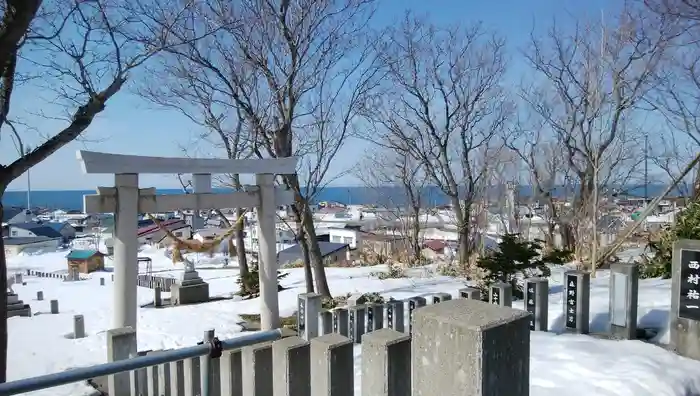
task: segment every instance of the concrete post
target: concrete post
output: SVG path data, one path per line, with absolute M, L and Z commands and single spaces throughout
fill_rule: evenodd
M 129 327 L 137 329 L 137 284 L 138 268 L 137 264 L 138 252 L 137 224 L 138 216 L 138 204 L 139 194 L 137 174 L 115 174 L 115 184 L 117 192 L 117 209 L 114 215 L 115 219 L 114 232 L 114 271 L 115 279 L 113 293 L 113 328 L 119 328 Z
M 74 332 L 73 330 L 74 339 L 84 338 L 85 336 L 85 329 L 84 316 L 82 315 L 75 315 L 74 318 L 74 324 L 73 322 Z
M 161 307 L 162 305 L 162 297 L 161 288 L 159 287 L 155 287 L 154 290 L 154 307 Z
M 700 361 L 700 284 L 700 240 L 679 240 L 674 243 L 672 257 L 672 293 L 671 308 L 669 316 L 670 344 L 680 355 Z
M 318 335 L 324 335 L 329 334 L 333 332 L 333 315 L 331 311 L 327 310 L 322 310 L 318 315 Z
M 123 328 L 119 329 L 112 329 L 107 331 L 107 361 L 111 362 L 133 358 L 137 355 L 136 346 L 136 331 L 131 328 Z M 129 395 L 131 390 L 131 377 L 129 372 L 126 372 L 108 376 L 108 385 L 109 393 L 113 395 Z
M 332 311 L 333 319 L 333 324 L 332 333 L 340 334 L 347 337 L 349 328 L 348 323 L 348 310 L 344 308 L 337 308 Z
M 385 304 L 386 308 L 386 312 L 387 326 L 389 328 L 403 333 L 405 329 L 404 316 L 404 302 L 397 300 L 390 300 Z
M 272 377 L 273 387 L 273 394 L 276 396 L 310 396 L 310 343 L 299 337 L 288 337 L 283 339 L 275 341 L 272 345 L 273 369 L 274 376 Z
M 367 303 L 367 298 L 362 294 L 352 294 L 347 300 L 347 307 L 351 307 L 359 305 L 363 305 Z
M 297 317 L 297 331 L 300 337 L 308 341 L 319 335 L 318 331 L 319 327 L 319 314 L 322 308 L 322 295 L 315 293 L 303 293 L 298 296 Z
M 588 334 L 589 330 L 590 300 L 590 275 L 588 272 L 572 270 L 564 273 L 564 284 L 565 295 L 563 307 L 565 320 L 565 328 L 581 334 Z
M 609 307 L 610 329 L 611 336 L 615 338 L 632 339 L 636 339 L 637 331 L 638 295 L 639 273 L 639 269 L 636 263 L 615 263 L 610 265 L 610 298 Z
M 497 282 L 489 286 L 489 301 L 491 304 L 498 305 L 505 307 L 512 307 L 512 286 L 510 283 L 502 282 Z
M 256 179 L 260 196 L 260 204 L 257 208 L 259 245 L 259 265 L 261 316 L 261 330 L 270 330 L 280 327 L 277 276 L 276 227 L 276 207 L 274 185 L 274 174 L 257 174 Z M 313 317 L 317 319 L 317 312 Z
M 311 374 L 311 396 L 354 396 L 354 365 L 353 342 L 349 339 L 337 334 L 330 334 L 312 339 L 310 348 L 311 362 L 310 372 Z
M 51 314 L 58 314 L 59 312 L 59 307 L 58 300 L 50 300 L 50 310 Z
M 441 293 L 436 293 L 431 296 L 432 304 L 437 304 L 441 302 L 448 301 L 452 299 L 452 297 L 449 293 L 439 292 Z
M 529 326 L 530 314 L 524 311 L 468 299 L 458 299 L 422 308 L 414 313 L 411 356 L 412 366 L 412 387 L 414 396 L 515 396 L 529 396 L 530 356 L 530 333 Z
M 426 300 L 422 297 L 419 296 L 408 299 L 408 313 L 409 329 L 409 333 L 412 333 L 412 327 L 413 319 L 412 319 L 415 309 L 422 307 L 426 305 Z
M 477 300 L 481 300 L 481 293 L 480 289 L 471 287 L 467 287 L 465 288 L 459 289 L 459 294 L 460 298 L 463 298 Z
M 368 304 L 366 307 L 366 333 L 381 329 L 383 328 L 383 324 L 384 320 L 383 315 L 384 306 L 381 304 Z
M 37 301 L 43 301 L 44 298 L 43 291 L 37 291 L 36 296 Z
M 248 396 L 268 396 L 273 395 L 273 362 L 272 347 L 271 343 L 267 342 L 249 346 L 242 349 L 242 383 L 243 395 Z
M 411 376 L 411 336 L 404 333 L 389 329 L 382 329 L 366 335 L 363 340 L 362 347 L 362 355 L 363 359 L 361 367 L 362 377 L 361 385 L 362 389 L 361 396 L 403 396 L 411 394 L 410 380 Z
M 224 351 L 221 358 L 221 394 L 225 396 L 231 395 L 234 396 L 239 396 L 243 395 L 242 380 L 242 369 L 241 350 L 232 350 L 230 351 Z
M 203 394 L 202 389 L 203 382 L 202 379 L 205 378 L 201 376 L 201 361 L 199 357 L 196 357 L 183 360 L 184 384 L 184 396 L 198 396 Z
M 349 307 L 348 312 L 348 338 L 353 342 L 358 344 L 361 342 L 361 338 L 365 332 L 365 313 L 366 305 L 357 305 Z
M 105 286 L 105 279 L 102 277 L 101 276 L 99 283 L 100 281 L 100 286 Z
M 548 279 L 544 278 L 527 278 L 525 281 L 525 309 L 532 314 L 529 325 L 531 330 L 536 331 L 548 331 L 548 308 L 549 292 Z
M 192 183 L 193 189 L 195 193 L 212 193 L 212 178 L 211 174 L 193 174 L 192 179 Z M 205 227 L 205 219 L 200 216 L 201 210 L 209 210 L 213 208 L 202 208 L 198 206 L 194 208 L 192 223 L 193 233 Z

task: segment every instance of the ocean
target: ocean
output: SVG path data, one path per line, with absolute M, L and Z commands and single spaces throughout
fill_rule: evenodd
M 337 202 L 345 204 L 358 204 L 388 206 L 395 207 L 405 205 L 405 197 L 402 188 L 388 186 L 379 188 L 357 187 L 326 187 L 316 195 L 314 202 Z M 30 193 L 31 206 L 53 209 L 76 210 L 82 210 L 83 204 L 83 195 L 97 194 L 95 190 L 69 190 L 59 191 L 37 190 Z M 449 200 L 435 187 L 431 186 L 424 189 L 423 198 L 426 206 L 434 206 L 447 204 Z M 3 205 L 7 207 L 12 206 L 26 206 L 27 200 L 27 191 L 7 191 L 2 198 Z M 654 197 L 663 191 L 664 185 L 648 185 L 649 197 Z M 644 188 L 640 186 L 627 191 L 630 196 L 642 197 L 644 193 Z M 521 197 L 526 197 L 532 194 L 532 188 L 528 186 L 519 186 L 519 193 Z M 158 189 L 158 194 L 177 194 L 182 193 L 182 189 Z M 567 194 L 572 195 L 572 188 L 567 189 L 561 188 L 554 194 L 562 197 Z M 502 194 L 502 190 L 494 188 L 493 192 L 494 196 Z M 226 191 L 223 189 L 214 190 L 220 192 Z M 678 195 L 677 190 L 673 195 Z

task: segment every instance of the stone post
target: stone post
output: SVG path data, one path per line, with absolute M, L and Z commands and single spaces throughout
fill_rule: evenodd
M 277 273 L 278 267 L 276 245 L 276 206 L 274 184 L 275 176 L 271 174 L 257 174 L 256 179 L 260 196 L 260 204 L 257 208 L 257 222 L 259 241 L 259 269 L 261 330 L 270 330 L 280 327 L 278 294 Z M 312 316 L 317 319 L 317 312 Z
M 113 292 L 113 328 L 122 328 L 129 327 L 137 329 L 137 284 L 138 268 L 136 264 L 138 256 L 138 244 L 137 229 L 139 190 L 137 174 L 115 174 L 117 209 L 114 215 L 115 219 L 114 226 L 114 272 L 115 278 Z
M 414 313 L 411 356 L 412 366 L 412 387 L 414 396 L 529 396 L 530 356 L 530 332 L 529 328 L 530 314 L 524 311 L 468 299 L 458 299 L 422 308 Z
M 365 311 L 366 307 L 363 305 L 357 305 L 348 308 L 348 338 L 355 343 L 360 343 L 362 335 L 365 333 Z
M 58 314 L 59 312 L 59 307 L 58 300 L 50 300 L 50 310 L 51 314 Z
M 107 361 L 111 362 L 133 358 L 137 355 L 136 346 L 136 330 L 129 328 L 123 328 L 119 329 L 112 329 L 107 331 L 107 349 L 108 357 Z M 110 395 L 129 395 L 131 390 L 131 376 L 129 372 L 126 372 L 108 376 L 108 387 Z
M 404 317 L 404 302 L 397 300 L 390 300 L 385 304 L 386 308 L 387 327 L 391 329 L 395 330 L 399 332 L 404 332 L 405 328 Z
M 193 174 L 192 179 L 193 192 L 197 193 L 212 193 L 212 179 L 211 174 Z M 193 209 L 192 228 L 194 233 L 195 232 L 205 227 L 205 219 L 203 219 L 200 212 L 203 210 L 210 210 L 213 208 L 202 208 L 198 206 Z
M 403 396 L 411 394 L 411 336 L 391 329 L 382 329 L 366 335 L 363 340 L 362 347 L 362 353 L 363 359 L 361 367 L 362 377 L 362 396 Z
M 100 286 L 105 286 L 105 279 L 102 277 L 101 276 L 99 283 L 100 281 Z
M 512 286 L 510 283 L 502 282 L 497 282 L 489 286 L 489 301 L 491 304 L 498 305 L 505 307 L 512 307 Z
M 248 396 L 269 396 L 273 394 L 273 364 L 272 343 L 266 342 L 242 348 L 242 383 L 243 395 Z
M 73 322 L 74 332 L 73 330 L 74 339 L 84 338 L 85 336 L 85 329 L 84 316 L 82 315 L 75 315 L 74 318 L 74 324 Z
M 299 337 L 288 337 L 272 343 L 273 369 L 274 376 L 271 379 L 273 383 L 273 394 L 276 396 L 310 396 L 310 343 Z
M 318 315 L 318 335 L 324 335 L 328 334 L 333 333 L 333 315 L 331 311 L 327 310 L 322 310 Z
M 581 334 L 588 334 L 589 330 L 590 300 L 590 275 L 588 272 L 572 270 L 564 273 L 564 282 L 565 290 L 563 312 L 565 319 L 565 328 Z
M 155 287 L 154 290 L 154 307 L 161 307 L 162 305 L 162 297 L 161 288 L 159 287 Z
M 36 296 L 37 301 L 43 301 L 44 295 L 43 296 L 43 291 L 37 291 Z
M 384 322 L 383 314 L 384 306 L 381 304 L 367 304 L 366 309 L 366 333 L 368 333 L 383 328 L 383 320 Z
M 460 298 L 463 298 L 477 300 L 481 300 L 481 293 L 480 289 L 471 287 L 467 287 L 465 288 L 459 289 L 459 294 Z
M 448 301 L 452 299 L 452 297 L 449 293 L 439 292 L 441 293 L 436 293 L 431 296 L 432 305 L 433 304 L 437 304 L 441 302 Z
M 354 396 L 354 365 L 353 342 L 349 339 L 338 334 L 330 334 L 312 339 L 310 348 L 311 364 L 310 370 L 311 376 L 311 396 Z
M 525 296 L 525 306 L 526 310 L 532 314 L 529 325 L 531 330 L 536 331 L 548 331 L 548 307 L 549 293 L 548 278 L 527 278 L 524 285 L 525 289 L 524 298 Z
M 615 263 L 610 265 L 610 296 L 609 307 L 610 329 L 611 336 L 615 338 L 631 339 L 635 339 L 637 335 L 638 290 L 639 278 L 639 269 L 636 263 Z
M 348 331 L 349 327 L 348 322 L 348 310 L 344 308 L 337 308 L 332 311 L 333 319 L 333 326 L 332 333 L 340 334 L 347 337 L 348 335 Z
M 700 240 L 679 240 L 674 243 L 672 258 L 672 293 L 671 308 L 669 316 L 670 344 L 680 355 L 700 361 Z
M 303 293 L 298 296 L 297 317 L 297 331 L 300 337 L 308 341 L 318 336 L 319 322 L 319 313 L 322 308 L 322 295 L 315 293 Z
M 409 329 L 409 333 L 412 333 L 412 327 L 413 319 L 412 319 L 415 309 L 426 306 L 426 301 L 424 297 L 416 296 L 418 297 L 413 297 L 408 300 L 408 313 Z

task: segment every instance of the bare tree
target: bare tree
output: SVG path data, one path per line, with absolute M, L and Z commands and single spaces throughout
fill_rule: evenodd
M 453 209 L 459 236 L 459 257 L 461 266 L 467 265 L 476 247 L 470 235 L 474 227 L 471 220 L 474 213 L 473 203 L 481 197 L 489 166 L 487 159 L 493 144 L 501 139 L 494 139 L 503 129 L 511 110 L 501 85 L 505 71 L 504 42 L 485 31 L 480 25 L 458 28 L 442 29 L 408 15 L 399 27 L 392 30 L 382 45 L 382 59 L 388 71 L 382 104 L 366 110 L 372 127 L 366 137 L 380 145 L 396 148 L 405 147 L 409 154 L 418 160 L 430 182 L 438 187 L 448 198 Z
M 390 213 L 392 222 L 398 222 L 400 234 L 406 243 L 405 249 L 408 254 L 408 264 L 416 264 L 421 262 L 422 254 L 422 241 L 421 232 L 423 224 L 421 217 L 425 207 L 424 193 L 427 186 L 427 180 L 420 164 L 407 150 L 380 148 L 367 155 L 358 175 L 367 187 L 375 189 L 378 197 L 385 197 L 379 203 Z M 395 195 L 393 190 L 387 194 L 386 189 L 395 189 L 401 193 Z
M 587 230 L 596 213 L 590 210 L 595 191 L 602 186 L 611 186 L 616 179 L 626 179 L 639 161 L 633 154 L 640 138 L 632 121 L 641 101 L 653 87 L 655 70 L 663 58 L 667 43 L 664 23 L 634 8 L 625 8 L 610 24 L 596 23 L 587 24 L 575 23 L 571 35 L 554 25 L 544 39 L 533 37 L 531 47 L 525 58 L 542 81 L 522 93 L 523 99 L 540 119 L 545 133 L 551 133 L 557 142 L 561 142 L 568 165 L 574 176 L 577 187 L 573 207 L 573 224 L 564 224 L 564 246 L 570 249 L 578 246 L 575 236 Z
M 197 146 L 205 145 L 216 150 L 222 151 L 228 159 L 238 159 L 250 157 L 252 150 L 251 140 L 240 109 L 230 98 L 222 94 L 210 84 L 199 76 L 199 68 L 188 62 L 162 63 L 147 69 L 150 75 L 138 91 L 145 98 L 151 102 L 165 108 L 176 110 L 202 129 L 197 138 Z M 227 226 L 236 228 L 234 234 L 235 244 L 228 240 L 229 255 L 235 252 L 241 278 L 249 273 L 244 241 L 244 222 L 245 208 L 235 208 L 235 224 L 231 224 L 225 216 L 217 208 L 216 213 Z M 229 174 L 218 181 L 220 185 L 238 191 L 243 190 L 239 174 Z
M 649 155 L 652 162 L 662 173 L 665 180 L 674 180 L 678 177 L 689 162 L 693 159 L 698 148 L 697 144 L 690 144 L 689 139 L 684 133 L 676 130 L 663 133 L 664 139 L 657 142 L 652 146 Z M 683 198 L 687 205 L 693 197 L 693 188 L 697 177 L 697 170 L 695 175 L 691 175 L 683 179 L 675 189 Z
M 0 32 L 0 130 L 5 142 L 14 144 L 17 149 L 17 157 L 0 165 L 0 196 L 4 193 L 10 183 L 65 145 L 78 138 L 90 125 L 96 116 L 105 110 L 107 102 L 122 89 L 131 70 L 144 62 L 162 47 L 168 36 L 167 29 L 154 30 L 148 20 L 141 19 L 136 11 L 139 7 L 158 8 L 157 4 L 149 2 L 131 3 L 127 1 L 108 2 L 99 0 L 78 0 L 67 2 L 51 2 L 6 0 L 1 6 L 3 14 Z M 38 113 L 63 123 L 61 129 L 52 133 L 42 133 L 42 141 L 28 143 L 26 132 L 34 127 L 13 111 L 12 103 L 13 95 L 25 88 L 41 88 L 42 92 L 51 92 L 55 94 L 44 106 L 37 105 Z M 4 317 L 0 322 L 0 347 L 2 354 L 0 365 L 0 383 L 6 380 L 7 325 Z M 4 290 L 7 286 L 5 249 L 0 239 L 0 286 Z M 143 37 L 148 37 L 152 45 L 147 47 L 140 44 Z M 6 306 L 6 296 L 4 292 L 0 294 L 0 306 Z M 63 114 L 52 112 L 56 105 L 62 106 Z M 168 14 L 172 20 L 177 20 L 177 14 Z M 32 144 L 33 150 L 24 150 L 27 144 Z

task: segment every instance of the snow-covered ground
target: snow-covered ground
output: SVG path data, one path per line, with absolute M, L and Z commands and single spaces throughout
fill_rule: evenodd
M 700 362 L 682 358 L 660 347 L 639 341 L 612 341 L 581 335 L 559 334 L 563 327 L 561 274 L 564 269 L 555 269 L 550 283 L 549 332 L 531 332 L 531 392 L 532 396 L 587 395 L 645 396 L 700 396 Z M 105 331 L 110 327 L 113 291 L 109 273 L 95 273 L 90 280 L 72 283 L 52 279 L 25 277 L 27 286 L 15 285 L 15 290 L 37 315 L 30 318 L 13 317 L 9 321 L 8 378 L 14 380 L 107 361 Z M 240 334 L 240 314 L 257 313 L 258 300 L 243 301 L 234 299 L 205 304 L 164 309 L 139 308 L 138 341 L 140 350 L 171 348 L 196 344 L 206 329 L 214 328 L 219 338 L 230 338 Z M 399 299 L 433 292 L 448 292 L 454 294 L 464 284 L 458 280 L 434 275 L 429 269 L 415 270 L 410 278 L 381 280 L 370 277 L 370 272 L 379 271 L 380 267 L 358 268 L 327 268 L 327 274 L 332 292 L 337 295 L 353 292 L 376 292 Z M 639 322 L 641 326 L 665 327 L 670 301 L 670 282 L 665 280 L 645 280 L 640 283 Z M 236 290 L 235 281 L 237 272 L 235 268 L 222 268 L 221 257 L 211 258 L 201 255 L 198 262 L 201 276 L 209 282 L 212 296 L 229 295 Z M 608 274 L 604 270 L 591 283 L 591 332 L 604 331 L 608 318 Z M 9 273 L 29 268 L 46 271 L 65 271 L 65 251 L 38 255 L 10 258 Z M 303 269 L 291 269 L 282 284 L 290 288 L 280 293 L 281 314 L 288 315 L 294 312 L 297 294 L 304 291 Z M 175 266 L 165 257 L 162 250 L 149 249 L 139 254 L 153 258 L 153 271 L 165 276 L 180 276 L 182 265 Z M 46 395 L 79 395 L 88 393 L 91 389 L 82 383 L 32 393 Z M 84 314 L 88 337 L 76 341 L 63 337 L 72 331 L 72 319 L 75 314 Z M 138 288 L 139 305 L 152 301 L 152 289 Z M 61 313 L 57 315 L 47 315 L 50 299 L 58 299 Z M 45 301 L 34 301 L 38 290 L 44 291 Z M 360 363 L 360 350 L 356 348 L 356 368 Z M 106 286 L 99 286 L 99 277 L 106 277 Z M 523 303 L 517 300 L 513 307 L 523 309 Z M 660 341 L 665 342 L 667 335 L 661 334 Z M 360 379 L 358 374 L 356 385 L 358 393 Z

